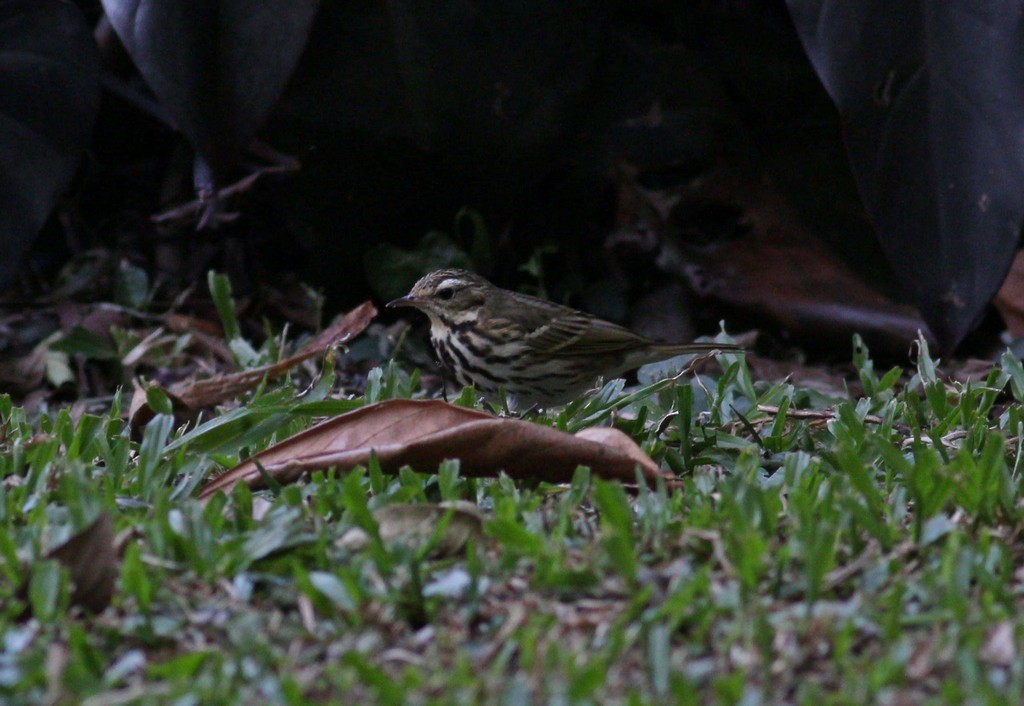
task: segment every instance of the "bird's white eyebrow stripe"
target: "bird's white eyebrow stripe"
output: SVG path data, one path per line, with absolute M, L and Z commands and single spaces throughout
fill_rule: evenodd
M 438 285 L 438 289 L 448 286 L 456 287 L 457 286 L 461 286 L 465 283 L 461 280 L 456 278 L 447 278 Z

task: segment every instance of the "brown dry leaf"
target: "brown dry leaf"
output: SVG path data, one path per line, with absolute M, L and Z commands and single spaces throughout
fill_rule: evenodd
M 223 340 L 223 332 L 220 326 L 212 322 L 195 317 L 179 314 L 168 314 L 163 317 L 163 323 L 168 329 L 177 334 L 189 334 L 195 344 L 208 350 L 223 363 L 230 364 L 234 363 L 234 358 L 228 346 Z
M 626 168 L 617 218 L 620 227 L 640 222 L 644 226 L 630 244 L 634 252 L 647 250 L 646 261 L 682 278 L 699 297 L 777 322 L 809 346 L 831 349 L 836 345 L 848 349 L 851 333 L 859 332 L 875 352 L 886 351 L 900 356 L 921 329 L 933 340 L 919 313 L 912 307 L 894 301 L 884 290 L 885 277 L 873 274 L 879 269 L 864 255 L 860 263 L 845 260 L 814 231 L 772 181 L 750 178 L 724 165 L 711 169 L 696 180 L 659 190 L 640 189 L 639 198 Z M 716 232 L 721 235 L 712 242 L 704 240 Z M 629 254 L 618 251 L 620 263 Z
M 147 402 L 146 389 L 137 379 L 132 379 L 133 393 L 128 412 L 129 428 L 136 434 L 140 434 L 143 428 L 152 420 L 156 413 Z M 193 420 L 196 416 L 198 410 L 190 408 L 171 391 L 163 390 L 171 403 L 175 418 L 180 421 Z M 159 387 L 156 383 L 150 383 L 150 386 Z
M 223 337 L 223 329 L 218 323 L 197 317 L 176 313 L 168 313 L 162 317 L 162 321 L 167 328 L 172 331 L 179 334 L 188 333 L 201 333 L 218 339 Z
M 367 301 L 343 316 L 339 315 L 331 324 L 312 339 L 302 348 L 302 353 L 306 353 L 312 350 L 321 352 L 334 345 L 346 342 L 363 331 L 376 316 L 378 312 L 371 302 Z
M 109 514 L 103 513 L 90 525 L 50 552 L 48 556 L 58 561 L 68 569 L 73 588 L 71 599 L 72 605 L 80 605 L 92 613 L 102 612 L 109 604 L 113 596 L 119 571 L 118 558 L 114 547 L 113 520 Z
M 15 358 L 0 360 L 0 392 L 23 395 L 36 389 L 41 385 L 46 371 L 46 348 L 38 347 L 26 355 Z
M 155 415 L 155 413 L 149 406 L 146 399 L 145 389 L 138 379 L 132 379 L 133 393 L 129 407 L 127 416 L 129 427 L 133 430 L 141 430 Z
M 817 391 L 824 395 L 843 399 L 847 397 L 849 389 L 860 390 L 860 382 L 854 376 L 850 379 L 826 366 L 808 366 L 794 360 L 778 360 L 748 352 L 746 356 L 746 361 L 755 380 L 774 382 L 787 381 L 800 387 Z
M 1005 620 L 999 622 L 990 630 L 980 651 L 980 656 L 983 661 L 1000 666 L 1010 666 L 1017 663 L 1017 651 L 1014 630 L 1014 622 Z
M 149 333 L 137 344 L 121 358 L 121 364 L 128 368 L 132 368 L 139 364 L 150 352 L 168 345 L 173 345 L 176 340 L 176 336 L 167 334 L 163 328 L 157 328 Z
M 74 698 L 69 692 L 67 681 L 65 677 L 71 658 L 71 652 L 67 644 L 55 640 L 47 646 L 45 661 L 45 676 L 47 687 L 41 703 L 46 704 L 57 704 L 70 701 Z
M 994 299 L 993 303 L 1001 315 L 1009 331 L 1014 338 L 1024 335 L 1024 252 L 1018 252 L 1006 277 L 1003 284 Z
M 300 363 L 324 352 L 330 346 L 348 341 L 363 331 L 377 314 L 377 309 L 368 301 L 349 312 L 319 334 L 297 354 L 273 364 L 241 372 L 221 375 L 202 380 L 175 384 L 165 391 L 175 404 L 180 403 L 184 409 L 195 412 L 232 398 L 257 387 L 265 378 L 278 376 Z M 134 420 L 149 420 L 154 415 L 146 403 L 144 391 L 139 384 L 135 384 L 135 392 L 129 412 L 132 428 L 137 428 Z
M 662 470 L 624 434 L 611 445 L 521 420 L 495 417 L 489 414 L 436 401 L 393 400 L 368 406 L 331 419 L 268 448 L 205 485 L 198 496 L 204 500 L 219 490 L 229 491 L 236 483 L 244 482 L 254 489 L 263 487 L 263 476 L 256 463 L 280 484 L 292 483 L 310 471 L 335 467 L 342 471 L 368 463 L 371 453 L 376 454 L 383 472 L 396 472 L 405 465 L 422 472 L 434 472 L 443 460 L 458 458 L 463 476 L 490 477 L 503 471 L 515 479 L 536 478 L 552 482 L 569 482 L 579 464 L 588 466 L 596 476 L 628 482 L 635 482 L 637 466 L 647 481 L 672 480 L 675 476 Z
M 188 407 L 194 409 L 211 406 L 257 387 L 264 378 L 278 376 L 302 362 L 323 352 L 332 345 L 345 342 L 362 332 L 377 314 L 377 310 L 368 300 L 345 315 L 319 334 L 297 354 L 273 364 L 245 371 L 172 386 L 170 391 Z
M 689 282 L 700 292 L 744 310 L 764 315 L 805 339 L 827 345 L 847 345 L 853 332 L 861 332 L 873 350 L 902 354 L 919 330 L 929 331 L 918 312 L 910 306 L 896 303 L 875 289 L 826 246 L 806 233 L 784 229 L 765 228 L 762 234 L 727 243 L 701 254 Z
M 277 377 L 296 365 L 316 355 L 320 351 L 309 351 L 280 361 L 276 363 L 240 372 L 214 376 L 206 379 L 182 382 L 171 386 L 167 391 L 177 397 L 190 409 L 196 410 L 212 406 L 256 388 L 266 378 Z
M 323 300 L 321 295 L 303 284 L 295 280 L 283 280 L 278 279 L 273 286 L 263 285 L 259 290 L 259 299 L 262 305 L 287 320 L 308 328 L 316 328 L 320 325 Z
M 643 467 L 649 464 L 653 465 L 653 462 L 628 435 L 616 428 L 599 426 L 582 429 L 575 434 L 577 438 L 595 442 L 620 450 L 626 455 L 634 459 L 636 463 Z
M 77 327 L 81 328 L 100 337 L 105 341 L 112 344 L 113 340 L 111 330 L 115 328 L 124 328 L 129 325 L 130 315 L 121 307 L 109 304 L 84 304 L 68 301 L 62 301 L 56 303 L 54 308 L 60 320 L 60 329 L 65 333 L 69 333 Z
M 72 585 L 71 606 L 80 606 L 92 613 L 100 613 L 109 605 L 113 596 L 119 572 L 119 562 L 114 543 L 112 516 L 104 512 L 88 526 L 48 553 L 47 558 L 56 560 L 67 569 Z M 27 580 L 18 591 L 19 598 L 27 601 L 28 586 Z M 22 616 L 28 617 L 30 608 Z
M 433 538 L 436 528 L 446 516 L 450 516 L 443 532 L 431 552 L 431 556 L 438 558 L 453 556 L 461 552 L 470 540 L 479 541 L 483 539 L 483 518 L 477 506 L 465 501 L 458 501 L 453 503 L 445 502 L 438 504 L 400 504 L 388 505 L 373 512 L 373 517 L 378 524 L 380 539 L 386 545 L 400 543 L 414 547 L 421 546 Z M 361 528 L 351 528 L 336 542 L 339 546 L 350 551 L 361 551 L 370 545 L 370 536 Z
M 948 379 L 954 381 L 964 383 L 983 383 L 988 377 L 991 372 L 999 366 L 998 360 L 993 360 L 974 358 L 968 358 L 962 361 L 958 360 L 953 360 L 954 368 L 948 372 Z

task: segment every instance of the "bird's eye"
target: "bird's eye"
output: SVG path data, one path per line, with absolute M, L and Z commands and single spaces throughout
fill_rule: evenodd
M 450 287 L 446 287 L 437 291 L 437 297 L 444 301 L 448 301 L 452 299 L 455 293 L 454 288 Z

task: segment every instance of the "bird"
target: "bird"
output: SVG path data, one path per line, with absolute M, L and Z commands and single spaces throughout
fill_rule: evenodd
M 487 397 L 496 399 L 503 389 L 510 409 L 550 408 L 575 400 L 590 390 L 599 377 L 615 377 L 640 366 L 684 354 L 742 351 L 740 346 L 729 343 L 663 344 L 587 313 L 543 299 L 497 287 L 483 277 L 463 269 L 450 268 L 433 271 L 417 281 L 408 294 L 388 303 L 387 308 L 412 307 L 429 317 L 431 344 L 443 367 L 463 386 L 473 386 Z

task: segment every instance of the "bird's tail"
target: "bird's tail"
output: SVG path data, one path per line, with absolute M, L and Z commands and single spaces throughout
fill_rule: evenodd
M 715 343 L 668 344 L 656 344 L 655 349 L 660 357 L 659 359 L 665 359 L 681 355 L 690 354 L 707 354 L 716 351 L 727 353 L 743 352 L 745 349 L 737 344 L 723 343 Z
M 648 364 L 658 362 L 681 355 L 690 354 L 709 354 L 713 352 L 731 353 L 743 352 L 744 348 L 736 344 L 720 343 L 693 343 L 689 344 L 656 344 L 630 353 L 616 370 L 607 374 L 620 374 L 629 370 Z

